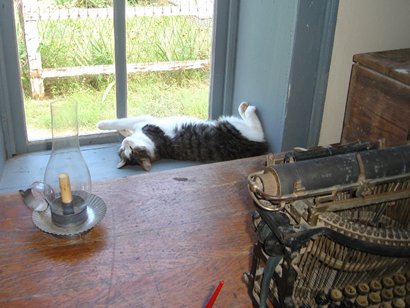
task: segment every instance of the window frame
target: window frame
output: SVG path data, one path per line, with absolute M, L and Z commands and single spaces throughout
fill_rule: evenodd
M 27 152 L 27 137 L 26 130 L 20 128 L 25 127 L 23 96 L 20 84 L 21 85 L 16 36 L 16 31 L 14 13 L 14 2 L 11 0 L 0 0 L 0 33 L 2 44 L 0 52 L 0 62 L 5 65 L 2 69 L 1 79 L 3 94 L 1 98 L 0 105 L 1 121 L 3 133 L 6 158 L 9 158 L 18 153 L 23 153 Z
M 294 146 L 295 142 L 299 146 L 308 146 L 315 145 L 319 138 L 329 69 L 339 0 L 316 0 L 310 1 L 325 10 L 310 13 L 302 0 L 296 0 L 291 5 L 297 9 L 297 14 L 292 16 L 295 35 L 290 52 L 293 56 L 286 69 L 290 72 L 288 83 L 288 96 L 286 101 L 279 102 L 287 110 L 282 116 L 283 126 L 279 127 L 279 136 L 267 141 L 275 145 L 271 150 L 279 151 Z M 13 0 L 0 0 L 0 57 L 0 111 L 1 127 L 3 138 L 0 150 L 5 149 L 6 158 L 23 153 L 51 149 L 51 140 L 30 143 L 27 139 L 24 110 L 24 102 L 22 93 L 16 35 L 14 8 Z M 238 58 L 237 42 L 241 21 L 239 16 L 241 0 L 215 0 L 214 9 L 213 39 L 209 103 L 209 118 L 216 118 L 223 114 L 227 115 L 234 113 L 234 106 L 240 102 L 233 102 L 237 93 L 242 95 L 243 90 L 248 97 L 242 99 L 256 99 L 260 94 L 254 92 L 259 89 L 250 89 L 246 84 L 236 85 L 238 63 L 240 64 L 243 59 Z M 127 77 L 125 59 L 125 30 L 116 40 L 116 79 L 117 95 L 116 100 L 118 117 L 126 116 L 127 89 L 126 82 Z M 311 43 L 304 39 L 304 15 L 311 23 L 320 18 L 320 30 L 312 33 L 313 38 L 316 34 L 315 47 L 319 49 L 320 59 L 314 57 L 316 51 L 309 53 L 316 65 L 305 65 L 304 61 L 296 61 L 297 57 L 305 57 L 304 52 Z M 306 116 L 298 105 L 300 100 L 308 90 L 307 86 L 297 89 L 296 85 L 303 85 L 299 78 L 301 72 L 306 76 L 317 76 L 308 87 L 315 89 L 309 92 L 310 116 Z M 80 145 L 114 142 L 121 140 L 117 133 L 80 136 Z M 115 32 L 125 28 L 125 0 L 115 0 L 114 5 L 114 17 L 117 21 Z M 262 101 L 269 105 L 274 97 L 265 97 Z M 270 119 L 270 114 L 264 114 L 265 119 Z M 302 118 L 304 127 L 299 125 Z M 263 1 L 258 5 L 267 5 Z M 268 129 L 276 130 L 276 126 Z M 251 79 L 256 76 L 246 76 Z
M 26 128 L 24 108 L 24 99 L 20 84 L 21 80 L 18 55 L 14 9 L 13 0 L 0 0 L 0 35 L 3 41 L 12 42 L 1 47 L 1 59 L 3 59 L 5 75 L 0 81 L 8 91 L 3 91 L 4 95 L 0 103 L 1 119 L 7 158 L 24 153 L 51 149 L 51 140 L 28 141 Z M 213 118 L 222 114 L 223 101 L 219 97 L 228 96 L 232 89 L 225 90 L 225 86 L 220 87 L 220 80 L 225 80 L 227 75 L 232 69 L 233 61 L 226 61 L 225 51 L 228 47 L 232 56 L 234 52 L 234 46 L 236 26 L 235 14 L 231 14 L 239 7 L 239 2 L 235 0 L 223 1 L 216 0 L 214 4 L 214 12 L 218 17 L 213 26 L 214 44 L 212 51 L 212 69 L 218 70 L 218 74 L 214 74 L 210 81 L 210 92 L 209 109 Z M 116 112 L 118 118 L 127 117 L 127 76 L 126 53 L 126 0 L 115 0 L 113 4 L 115 43 Z M 80 136 L 80 145 L 99 144 L 119 141 L 120 137 L 114 133 L 89 134 Z M 224 69 L 227 64 L 231 65 L 229 70 Z M 229 44 L 225 41 L 228 36 L 230 37 Z M 228 35 L 225 31 L 233 31 Z

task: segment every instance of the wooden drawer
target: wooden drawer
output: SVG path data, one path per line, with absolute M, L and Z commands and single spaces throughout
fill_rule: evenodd
M 410 139 L 410 49 L 397 50 L 359 54 L 353 57 L 354 62 L 352 70 L 341 141 L 343 143 L 353 142 L 359 140 L 365 140 L 376 141 L 384 137 L 387 146 L 402 144 Z

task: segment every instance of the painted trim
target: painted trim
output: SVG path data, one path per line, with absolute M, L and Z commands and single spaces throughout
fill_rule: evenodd
M 116 108 L 117 118 L 127 117 L 127 73 L 126 50 L 126 7 L 125 0 L 117 0 L 113 2 L 114 31 L 115 59 L 115 74 L 116 96 Z
M 332 54 L 339 4 L 339 0 L 331 0 L 327 2 L 325 19 L 323 28 L 324 30 L 321 49 L 320 50 L 320 54 L 318 68 L 318 77 L 316 83 L 315 92 L 313 101 L 312 112 L 309 126 L 309 130 L 307 142 L 307 146 L 311 146 L 318 145 L 319 141 L 322 121 L 326 96 Z
M 240 6 L 239 1 L 230 1 L 230 8 L 228 14 L 228 27 L 226 35 L 227 37 L 227 42 L 225 60 L 225 76 L 224 80 L 223 105 L 222 113 L 218 115 L 220 116 L 221 114 L 226 115 L 231 115 L 232 111 L 233 99 L 235 67 L 236 62 L 237 42 L 238 33 L 239 13 L 239 8 Z
M 10 155 L 15 152 L 16 145 L 13 138 L 5 138 L 4 132 L 7 132 L 7 135 L 14 135 L 10 133 L 13 129 L 11 121 L 11 113 L 9 103 L 9 97 L 7 85 L 7 81 L 5 67 L 6 60 L 5 59 L 3 50 L 4 46 L 2 37 L 3 33 L 0 31 L 0 125 L 0 140 L 3 142 L 0 146 L 1 152 L 0 156 L 4 161 L 6 157 L 12 156 Z
M 5 76 L 0 79 L 2 86 L 7 92 L 3 98 L 0 107 L 1 108 L 5 148 L 8 159 L 16 154 L 27 152 L 27 137 L 25 128 L 25 122 L 23 98 L 21 87 L 21 83 L 17 47 L 16 32 L 14 15 L 14 1 L 0 0 L 0 35 L 3 41 L 9 43 L 1 45 L 1 60 L 4 65 L 4 72 Z
M 270 151 L 277 152 L 281 150 L 289 90 L 288 88 L 291 69 L 298 4 L 297 0 L 287 1 L 274 1 L 270 0 L 252 1 L 242 0 L 240 4 L 236 56 L 234 80 L 234 93 L 232 105 L 233 112 L 237 114 L 236 109 L 242 101 L 247 101 L 256 106 L 258 114 L 265 132 L 265 137 L 270 146 Z
M 239 0 L 216 0 L 214 4 L 213 38 L 213 42 L 211 55 L 212 59 L 211 64 L 210 90 L 209 103 L 209 115 L 213 120 L 223 114 L 228 115 L 232 113 L 232 102 L 234 86 L 234 77 L 236 56 L 237 38 L 239 10 Z
M 2 33 L 0 31 L 0 179 L 1 179 L 3 172 L 5 164 L 6 158 L 6 148 L 10 146 L 5 146 L 5 140 L 3 132 L 5 128 L 2 128 L 8 124 L 8 120 L 4 111 L 7 106 L 6 103 L 8 100 L 8 90 L 4 86 L 6 83 L 6 76 L 4 68 L 3 45 Z
M 316 145 L 319 139 L 329 70 L 335 29 L 337 16 L 338 0 L 331 0 L 327 1 L 319 0 L 313 0 L 311 1 L 299 1 L 292 58 L 291 74 L 289 80 L 289 92 L 286 110 L 286 114 L 282 145 L 281 150 L 289 150 L 296 146 L 304 147 L 308 147 Z

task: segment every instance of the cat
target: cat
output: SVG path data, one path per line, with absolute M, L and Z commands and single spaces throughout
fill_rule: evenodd
M 101 130 L 118 130 L 124 137 L 119 152 L 120 160 L 116 168 L 138 164 L 146 171 L 150 170 L 153 162 L 162 158 L 207 162 L 231 160 L 265 154 L 268 150 L 268 144 L 265 139 L 263 129 L 256 112 L 256 107 L 244 102 L 237 108 L 241 118 L 233 116 L 223 116 L 216 120 L 202 120 L 185 116 L 176 116 L 161 118 L 149 116 L 143 116 L 99 121 L 97 127 Z

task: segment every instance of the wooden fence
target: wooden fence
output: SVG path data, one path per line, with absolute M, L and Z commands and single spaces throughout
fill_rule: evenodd
M 41 40 L 38 30 L 37 23 L 41 20 L 87 19 L 88 18 L 96 19 L 101 18 L 113 18 L 113 12 L 112 8 L 85 8 L 41 9 L 37 0 L 19 0 L 18 7 L 19 17 L 23 32 L 24 42 L 26 48 L 30 82 L 31 88 L 31 97 L 34 99 L 42 99 L 45 93 L 44 88 L 44 78 L 55 78 L 104 74 L 114 74 L 115 70 L 115 65 L 103 65 L 68 67 L 52 68 L 42 68 L 41 53 L 40 55 L 39 48 Z M 140 16 L 191 16 L 203 19 L 211 19 L 213 11 L 209 0 L 203 1 L 195 1 L 195 4 L 174 6 L 128 7 L 126 13 L 126 17 L 129 18 Z M 209 60 L 189 60 L 187 61 L 176 61 L 149 63 L 139 63 L 127 64 L 127 73 L 184 70 L 199 69 L 209 67 Z

